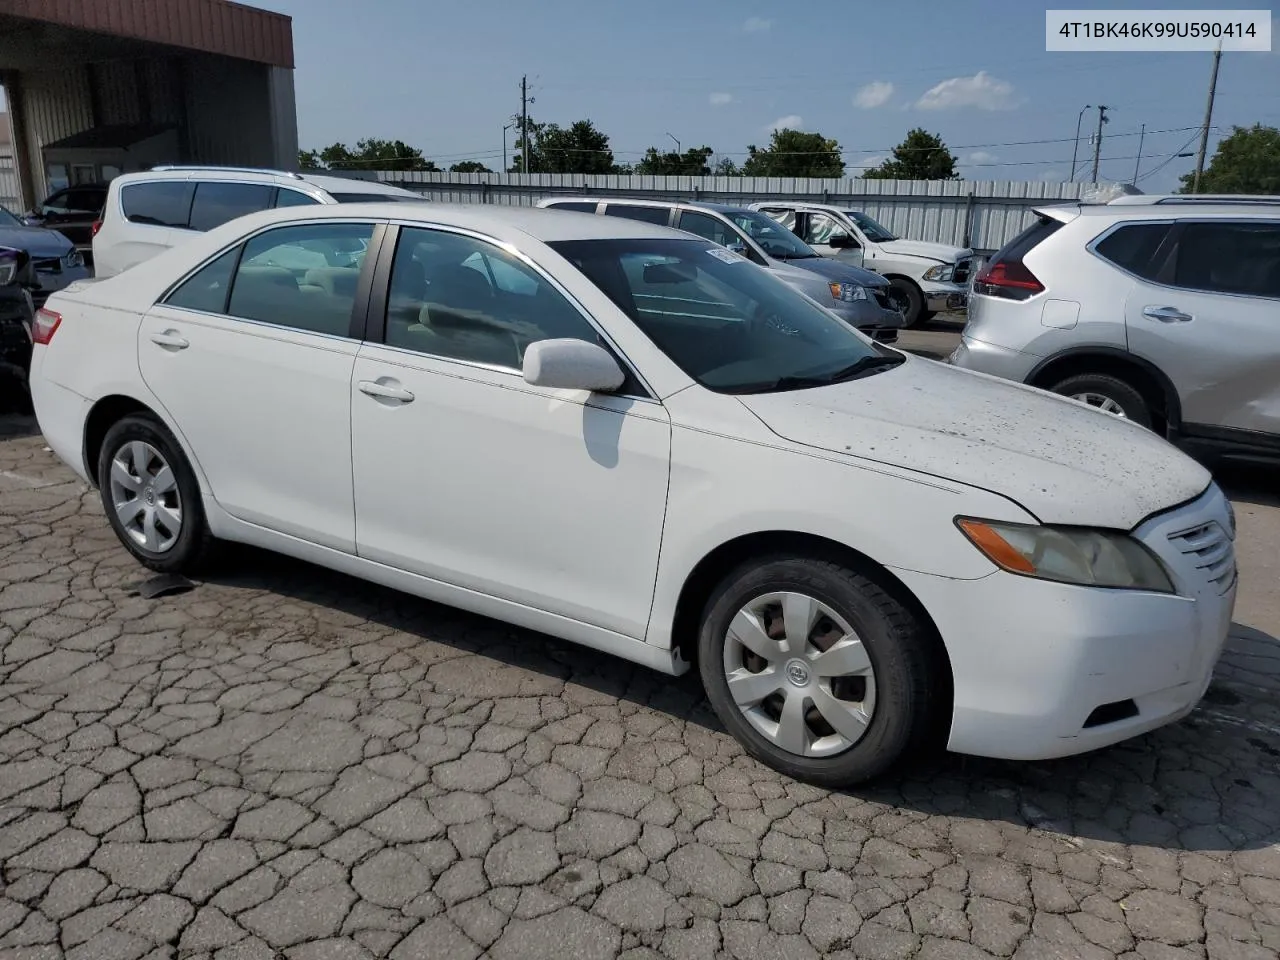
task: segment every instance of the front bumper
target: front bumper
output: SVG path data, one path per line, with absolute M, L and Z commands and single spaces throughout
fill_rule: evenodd
M 921 280 L 920 287 L 925 299 L 926 309 L 932 312 L 953 311 L 959 311 L 967 308 L 969 289 L 967 284 L 960 284 L 949 282 L 925 281 Z
M 1230 627 L 1236 594 L 1234 554 L 1225 557 L 1220 580 L 1211 580 L 1194 557 L 1179 551 L 1176 535 L 1225 522 L 1225 499 L 1215 486 L 1198 501 L 1150 520 L 1134 533 L 1160 557 L 1173 577 L 1178 595 L 1060 585 L 999 572 L 976 581 L 956 580 L 899 570 L 898 575 L 930 613 L 946 645 L 954 677 L 954 707 L 948 748 L 959 753 L 1006 759 L 1035 760 L 1072 755 L 1111 745 L 1183 718 L 1194 709 L 1207 688 Z
M 874 330 L 900 330 L 905 324 L 905 318 L 899 311 L 884 307 L 874 299 L 849 302 L 845 301 L 832 301 L 829 308 L 849 324 L 869 334 Z

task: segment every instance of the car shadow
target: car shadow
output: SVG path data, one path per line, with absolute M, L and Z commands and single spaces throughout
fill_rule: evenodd
M 1262 506 L 1280 506 L 1280 463 L 1273 465 L 1230 463 L 1220 463 L 1214 470 L 1215 478 L 1233 501 Z
M 1280 641 L 1247 627 L 1235 627 L 1220 677 L 1196 711 L 1179 723 L 1107 749 L 1056 761 L 1016 762 L 967 757 L 936 751 L 911 758 L 898 772 L 863 787 L 838 792 L 841 804 L 873 804 L 925 814 L 1004 822 L 1048 834 L 1065 847 L 1105 849 L 1107 844 L 1128 844 L 1213 855 L 1266 847 L 1280 836 L 1280 675 L 1276 691 L 1266 691 L 1250 673 L 1250 663 L 1267 658 L 1280 671 Z M 486 658 L 496 673 L 509 668 L 531 672 L 657 711 L 728 738 L 703 695 L 695 670 L 674 678 L 583 647 L 410 596 L 299 561 L 248 548 L 237 548 L 235 564 L 209 582 L 274 592 Z
M 5 409 L 0 409 L 0 440 L 12 439 L 39 435 L 40 431 L 38 424 L 34 416 L 11 412 Z

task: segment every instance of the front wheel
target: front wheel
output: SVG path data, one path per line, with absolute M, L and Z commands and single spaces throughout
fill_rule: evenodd
M 904 316 L 905 320 L 904 327 L 914 327 L 924 319 L 925 308 L 923 295 L 918 287 L 912 281 L 902 278 L 892 278 L 890 282 L 889 298 L 895 309 L 899 310 Z
M 99 455 L 98 472 L 100 495 L 111 526 L 126 549 L 143 565 L 160 573 L 195 573 L 210 559 L 215 543 L 206 523 L 198 482 L 192 469 L 176 440 L 159 420 L 145 413 L 123 417 L 108 430 Z
M 846 787 L 874 778 L 894 764 L 929 732 L 937 672 L 924 627 L 902 604 L 867 577 L 836 564 L 807 558 L 773 558 L 744 565 L 728 575 L 713 592 L 704 613 L 699 639 L 699 669 L 708 698 L 720 719 L 753 757 L 794 778 L 829 787 Z
M 1065 379 L 1052 387 L 1052 392 L 1078 400 L 1097 409 L 1131 421 L 1148 429 L 1152 427 L 1151 408 L 1141 393 L 1128 383 L 1116 377 L 1104 374 L 1079 374 Z

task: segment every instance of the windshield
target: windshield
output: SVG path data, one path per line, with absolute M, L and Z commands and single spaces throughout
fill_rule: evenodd
M 820 255 L 779 222 L 762 213 L 746 210 L 734 210 L 726 214 L 738 227 L 746 233 L 771 257 L 777 259 L 798 259 L 815 258 Z
M 9 226 L 23 226 L 22 222 L 4 207 L 0 205 L 0 225 Z
M 888 242 L 898 239 L 894 234 L 870 216 L 858 211 L 846 210 L 845 214 L 857 224 L 870 242 Z
M 548 245 L 570 261 L 596 285 L 680 368 L 708 389 L 723 393 L 755 393 L 820 386 L 902 361 L 903 357 L 860 336 L 852 327 L 762 269 L 733 252 L 701 240 L 643 238 L 552 242 Z

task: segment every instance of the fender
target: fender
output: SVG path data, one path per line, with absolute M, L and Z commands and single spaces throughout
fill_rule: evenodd
M 1132 351 L 1105 345 L 1069 347 L 1041 360 L 1029 373 L 1024 382 L 1033 386 L 1040 375 L 1052 365 L 1066 359 L 1099 356 L 1129 364 L 1138 368 L 1150 376 L 1160 387 L 1164 395 L 1169 428 L 1173 433 L 1180 429 L 1182 423 L 1180 398 L 1171 380 L 1154 362 Z

